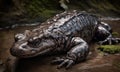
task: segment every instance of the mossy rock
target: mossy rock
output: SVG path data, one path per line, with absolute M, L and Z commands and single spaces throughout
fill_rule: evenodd
M 101 45 L 98 49 L 104 52 L 112 54 L 119 53 L 120 53 L 120 45 Z

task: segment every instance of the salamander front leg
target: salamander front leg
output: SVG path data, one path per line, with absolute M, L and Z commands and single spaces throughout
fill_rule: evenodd
M 57 68 L 62 68 L 60 67 L 66 66 L 66 69 L 70 68 L 71 66 L 77 62 L 85 60 L 89 52 L 89 49 L 87 43 L 82 39 L 78 37 L 74 37 L 72 40 L 75 45 L 76 46 L 72 47 L 70 51 L 66 53 L 68 54 L 64 57 L 62 58 L 56 58 L 56 60 L 53 60 L 52 63 L 58 63 L 56 62 L 60 63 Z

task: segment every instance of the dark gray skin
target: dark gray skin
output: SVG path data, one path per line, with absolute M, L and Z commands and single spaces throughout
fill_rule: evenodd
M 40 29 L 41 28 L 37 28 L 31 31 L 30 30 L 26 30 L 24 34 L 19 34 L 15 35 L 15 42 L 13 46 L 10 50 L 11 54 L 14 56 L 21 58 L 25 58 L 34 57 L 40 55 L 49 54 L 53 53 L 66 52 L 66 56 L 63 58 L 56 58 L 56 60 L 53 60 L 52 63 L 56 63 L 59 62 L 58 68 L 60 68 L 65 65 L 67 69 L 77 62 L 84 60 L 85 60 L 89 52 L 89 48 L 88 44 L 94 39 L 97 41 L 101 41 L 98 43 L 102 44 L 107 43 L 112 44 L 112 42 L 117 43 L 119 43 L 120 42 L 120 38 L 113 38 L 111 34 L 112 30 L 110 26 L 107 24 L 103 22 L 99 22 L 101 21 L 94 15 L 86 13 L 80 13 L 76 11 L 71 11 L 73 12 L 65 12 L 58 15 L 57 15 L 51 19 L 46 21 L 47 25 L 46 28 L 44 27 Z

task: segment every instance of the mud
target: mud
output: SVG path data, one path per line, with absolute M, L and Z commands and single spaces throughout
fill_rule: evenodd
M 50 63 L 53 58 L 57 56 L 54 55 L 55 56 L 50 56 L 40 57 L 40 56 L 32 58 L 26 59 L 16 59 L 15 57 L 11 56 L 9 50 L 14 42 L 14 34 L 21 32 L 25 32 L 23 31 L 27 29 L 32 29 L 36 27 L 37 26 L 32 26 L 34 27 L 19 27 L 12 29 L 10 29 L 0 30 L 0 72 L 10 72 L 10 70 L 15 70 L 15 72 L 120 72 L 120 54 L 116 54 L 112 55 L 110 54 L 106 54 L 102 53 L 97 50 L 98 46 L 97 44 L 92 44 L 90 47 L 91 49 L 86 61 L 79 63 L 75 65 L 71 68 L 67 70 L 63 68 L 59 69 L 56 68 L 56 65 L 51 65 Z M 118 32 L 120 35 L 120 20 L 117 20 L 113 21 L 115 20 L 109 21 L 110 20 L 105 20 L 103 21 L 109 23 L 112 27 L 114 31 Z M 58 56 L 60 55 L 56 55 Z

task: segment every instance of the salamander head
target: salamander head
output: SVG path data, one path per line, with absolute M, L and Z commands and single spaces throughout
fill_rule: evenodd
M 31 31 L 27 30 L 26 30 L 24 34 L 16 34 L 15 37 L 15 42 L 10 50 L 10 51 L 12 55 L 17 57 L 24 58 L 32 57 L 43 54 L 50 51 L 51 49 L 52 51 L 52 45 L 54 45 L 54 44 L 53 40 L 44 38 L 45 37 L 41 37 L 41 38 L 36 36 L 32 36 L 33 33 Z

